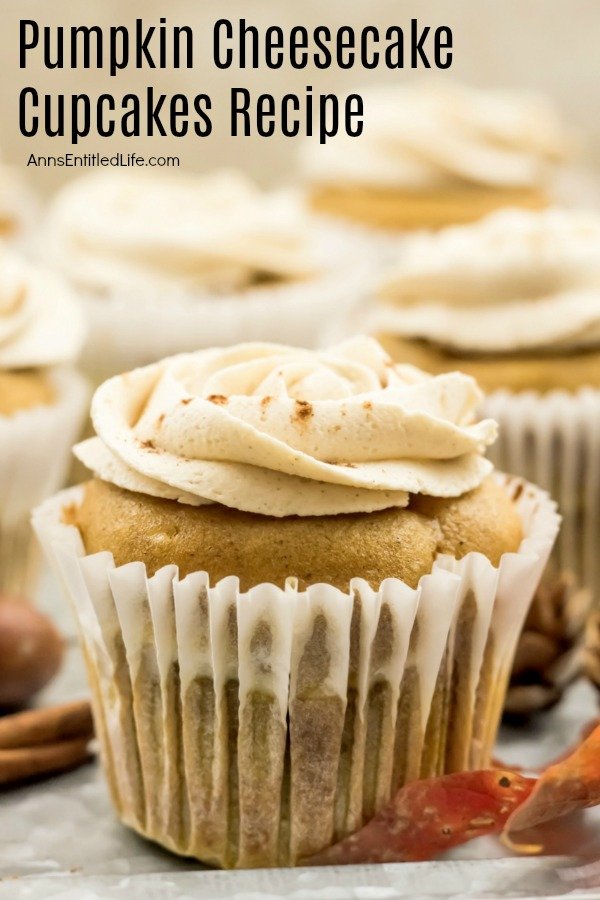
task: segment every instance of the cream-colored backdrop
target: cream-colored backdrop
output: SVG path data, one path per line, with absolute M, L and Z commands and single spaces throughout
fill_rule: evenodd
M 15 0 L 0 0 L 0 150 L 4 158 L 22 165 L 30 152 L 54 154 L 72 150 L 67 139 L 25 139 L 19 135 L 17 101 L 20 88 L 28 84 L 53 92 L 113 90 L 116 94 L 139 90 L 151 83 L 165 92 L 211 93 L 215 106 L 213 135 L 209 138 L 87 139 L 78 145 L 79 151 L 127 152 L 177 154 L 186 168 L 203 169 L 218 164 L 240 164 L 264 182 L 287 177 L 296 143 L 291 139 L 228 138 L 227 104 L 222 101 L 231 86 L 246 86 L 255 91 L 281 92 L 287 89 L 302 92 L 308 82 L 318 91 L 351 87 L 392 77 L 386 72 L 335 71 L 252 70 L 219 72 L 213 65 L 210 51 L 213 22 L 219 17 L 242 18 L 258 26 L 303 24 L 402 25 L 414 14 L 423 24 L 452 26 L 454 35 L 454 62 L 451 69 L 437 77 L 456 77 L 483 85 L 526 86 L 542 89 L 552 95 L 574 125 L 586 135 L 591 160 L 600 160 L 600 70 L 597 47 L 600 36 L 600 0 L 253 0 L 227 0 Z M 18 18 L 32 17 L 42 24 L 131 24 L 137 15 L 150 22 L 163 14 L 171 24 L 191 24 L 197 31 L 195 69 L 154 72 L 129 69 L 112 79 L 96 72 L 46 71 L 38 60 L 24 72 L 18 68 Z M 28 170 L 43 191 L 49 191 L 76 171 L 71 169 Z M 415 76 L 401 71 L 393 77 L 404 80 Z

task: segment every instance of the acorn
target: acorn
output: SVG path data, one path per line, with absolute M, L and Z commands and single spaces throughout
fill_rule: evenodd
M 64 653 L 63 639 L 49 618 L 26 601 L 0 595 L 0 708 L 8 709 L 23 706 L 54 677 L 60 668 Z

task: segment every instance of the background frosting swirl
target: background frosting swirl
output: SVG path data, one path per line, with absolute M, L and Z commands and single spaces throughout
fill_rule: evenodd
M 54 202 L 46 228 L 51 258 L 67 275 L 80 285 L 98 290 L 125 285 L 156 290 L 175 286 L 218 291 L 242 289 L 261 279 L 285 280 L 308 277 L 316 272 L 306 216 L 289 195 L 263 193 L 241 174 L 225 171 L 202 176 L 137 173 L 101 173 L 78 179 L 65 187 Z
M 398 261 L 382 283 L 378 293 L 381 304 L 370 320 L 370 326 L 410 338 L 421 338 L 451 349 L 488 353 L 522 350 L 557 350 L 600 345 L 600 216 L 592 212 L 551 209 L 540 213 L 512 209 L 500 211 L 475 224 L 450 228 L 434 234 L 423 234 L 405 242 Z
M 497 434 L 494 421 L 474 422 L 474 410 L 482 397 L 473 379 L 458 373 L 431 377 L 409 366 L 394 366 L 376 341 L 361 336 L 322 353 L 270 344 L 252 344 L 180 355 L 108 381 L 97 390 L 91 407 L 97 436 L 77 446 L 77 457 L 100 477 L 124 488 L 193 505 L 216 502 L 244 511 L 274 515 L 317 515 L 373 510 L 407 505 L 410 492 L 455 497 L 479 485 L 492 466 L 482 455 Z
M 367 185 L 417 191 L 462 183 L 499 188 L 529 187 L 543 185 L 554 167 L 569 151 L 570 145 L 555 111 L 541 95 L 521 91 L 481 90 L 457 84 L 423 83 L 407 86 L 385 85 L 363 91 L 365 118 L 364 132 L 359 138 L 340 135 L 321 146 L 313 142 L 305 145 L 303 164 L 307 177 L 313 181 L 342 185 Z
M 0 245 L 0 368 L 12 369 L 45 367 L 75 361 L 82 347 L 85 335 L 84 323 L 77 304 L 65 285 L 51 273 L 42 268 L 27 263 Z

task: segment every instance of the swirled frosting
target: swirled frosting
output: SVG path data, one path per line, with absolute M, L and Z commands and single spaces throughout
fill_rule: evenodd
M 97 290 L 125 286 L 158 289 L 177 287 L 222 291 L 246 288 L 264 280 L 303 279 L 316 270 L 307 217 L 289 195 L 264 194 L 241 174 L 223 171 L 203 176 L 104 172 L 72 181 L 57 197 L 47 223 L 48 255 L 76 283 Z
M 0 245 L 0 369 L 12 369 L 45 367 L 74 361 L 81 350 L 85 335 L 83 320 L 76 302 L 62 282 L 46 270 L 26 263 L 4 247 Z
M 479 485 L 492 466 L 482 455 L 496 435 L 496 424 L 490 420 L 474 423 L 474 409 L 482 397 L 473 379 L 457 372 L 433 378 L 410 366 L 394 366 L 375 339 L 360 336 L 322 353 L 271 344 L 247 344 L 180 355 L 105 382 L 94 395 L 92 417 L 97 436 L 76 446 L 76 456 L 98 476 L 123 488 L 192 505 L 218 503 L 244 511 L 277 516 L 335 514 L 407 505 L 410 492 L 455 497 Z
M 569 151 L 569 142 L 554 110 L 543 96 L 522 91 L 481 90 L 456 84 L 422 83 L 407 86 L 385 85 L 361 92 L 364 100 L 364 133 L 358 137 L 338 136 L 321 145 L 311 142 L 306 144 L 302 161 L 309 180 L 330 184 L 384 187 L 415 191 L 467 183 L 499 189 L 543 186 L 554 167 Z
M 476 224 L 446 229 L 435 234 L 423 234 L 404 242 L 400 258 L 378 290 L 381 304 L 370 320 L 370 327 L 407 337 L 423 339 L 451 349 L 484 353 L 502 353 L 515 350 L 561 350 L 600 345 L 600 217 L 597 213 L 557 209 L 535 212 L 507 209 L 493 214 Z

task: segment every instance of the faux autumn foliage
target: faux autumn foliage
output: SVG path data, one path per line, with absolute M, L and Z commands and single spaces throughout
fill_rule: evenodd
M 508 771 L 491 770 L 453 774 L 409 783 L 398 792 L 389 804 L 361 829 L 345 839 L 306 861 L 309 865 L 322 865 L 419 861 L 431 859 L 451 848 L 479 836 L 501 831 L 510 815 L 534 788 L 535 780 Z
M 600 725 L 597 725 L 588 737 L 569 755 L 546 769 L 537 781 L 533 790 L 527 800 L 516 809 L 507 822 L 505 832 L 512 841 L 517 833 L 537 826 L 573 812 L 600 804 Z
M 524 777 L 518 773 L 496 769 L 469 773 L 459 773 L 413 782 L 400 789 L 392 801 L 358 832 L 305 861 L 309 865 L 345 864 L 415 861 L 432 859 L 451 848 L 483 835 L 502 832 L 512 849 L 520 850 L 518 838 L 520 832 L 567 815 L 578 810 L 600 804 L 600 724 L 578 748 L 550 767 L 537 779 Z M 532 848 L 529 842 L 522 851 L 530 853 Z M 540 843 L 534 850 L 541 852 L 544 846 Z

